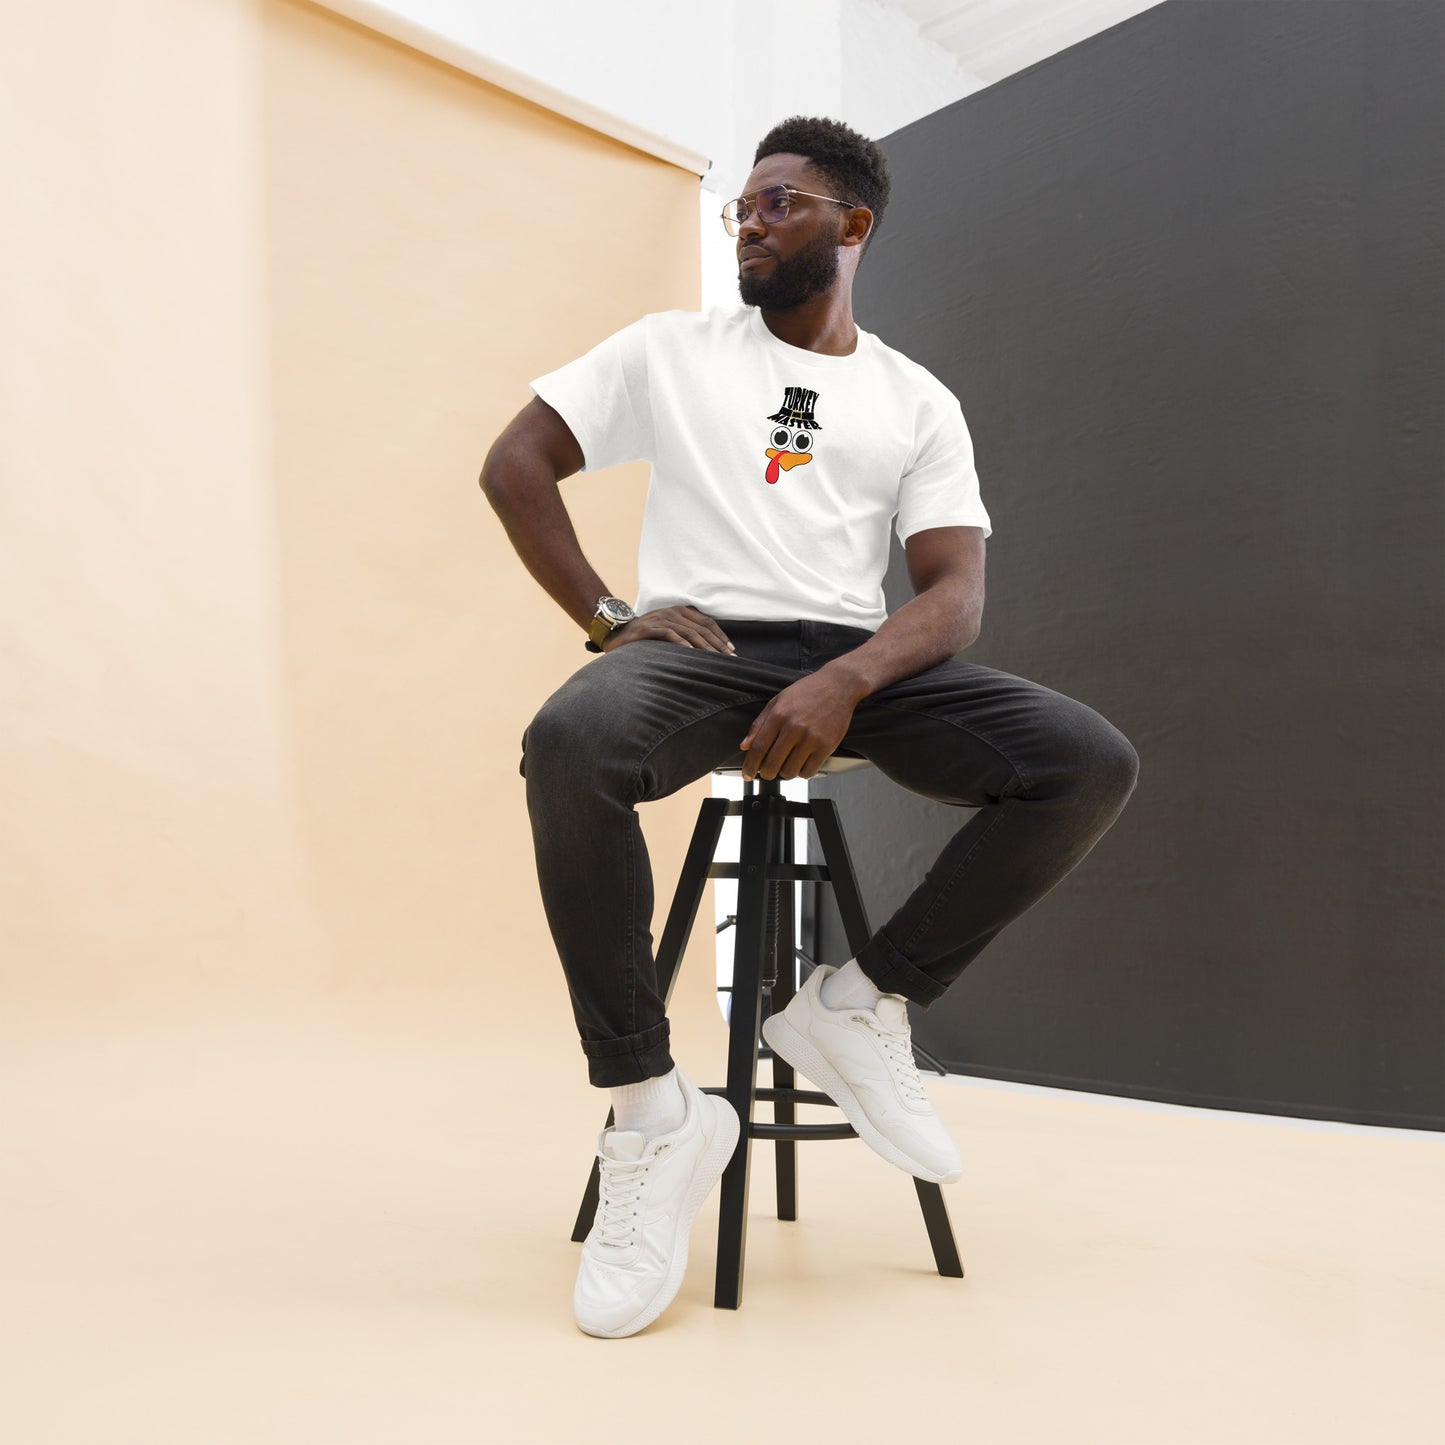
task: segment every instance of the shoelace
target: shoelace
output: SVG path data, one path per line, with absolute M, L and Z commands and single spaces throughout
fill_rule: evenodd
M 928 1096 L 920 1078 L 911 1043 L 911 1034 L 908 1030 L 892 1031 L 885 1028 L 875 1015 L 856 1014 L 854 1018 L 871 1026 L 884 1045 L 894 1077 L 908 1103 L 928 1105 Z
M 636 1231 L 641 1212 L 639 1208 L 644 1181 L 652 1160 L 615 1160 L 600 1154 L 600 1199 L 597 1217 L 599 1244 L 625 1249 L 630 1246 Z M 656 1152 L 660 1153 L 668 1146 L 662 1145 Z

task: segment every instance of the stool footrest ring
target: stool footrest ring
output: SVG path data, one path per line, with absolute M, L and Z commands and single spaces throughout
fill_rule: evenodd
M 771 881 L 831 882 L 826 866 L 819 864 L 772 864 L 767 867 L 765 877 Z M 707 875 L 710 879 L 739 880 L 741 876 L 739 862 L 722 862 L 709 865 Z
M 851 1124 L 777 1124 L 762 1122 L 753 1122 L 748 1129 L 750 1137 L 761 1140 L 774 1141 L 793 1141 L 858 1138 L 857 1132 Z
M 795 1141 L 857 1138 L 857 1131 L 847 1122 L 826 1124 L 771 1123 L 755 1120 L 748 1128 L 750 1138 L 768 1141 Z M 834 1101 L 826 1094 L 818 1091 L 787 1088 L 757 1087 L 753 1095 L 758 1102 L 819 1105 L 836 1108 Z M 706 1086 L 701 1091 L 725 1097 L 726 1091 L 722 1086 Z
M 784 1103 L 818 1105 L 836 1108 L 835 1102 L 826 1094 L 820 1091 L 758 1086 L 754 1091 L 754 1098 L 760 1102 L 780 1102 Z M 701 1092 L 726 1097 L 726 1089 L 722 1086 L 701 1086 Z

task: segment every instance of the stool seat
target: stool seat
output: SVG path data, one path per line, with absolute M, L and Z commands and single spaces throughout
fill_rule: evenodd
M 832 1105 L 826 1093 L 797 1089 L 794 1069 L 772 1054 L 772 1088 L 757 1086 L 763 1012 L 781 1012 L 794 996 L 800 981 L 794 929 L 795 888 L 798 880 L 831 885 L 850 951 L 856 956 L 872 935 L 834 800 L 817 796 L 797 802 L 783 796 L 779 779 L 747 781 L 742 799 L 704 799 L 656 955 L 657 987 L 667 1004 L 709 877 L 738 879 L 726 1086 L 704 1089 L 727 1098 L 741 1120 L 738 1144 L 721 1180 L 714 1305 L 736 1309 L 741 1300 L 752 1141 L 772 1141 L 776 1150 L 777 1218 L 797 1220 L 797 1141 L 858 1137 L 851 1124 L 798 1124 L 796 1105 Z M 964 1273 L 939 1184 L 912 1178 L 939 1275 L 961 1279 Z M 599 1168 L 596 1159 L 571 1237 L 580 1243 L 592 1227 L 599 1201 Z M 798 864 L 794 857 L 794 822 L 811 821 L 822 852 L 823 864 Z M 737 864 L 714 861 L 724 822 L 730 815 L 742 819 L 741 842 Z M 820 772 L 839 773 L 873 766 L 866 759 L 834 755 Z M 774 1121 L 754 1120 L 756 1103 L 772 1103 Z M 718 773 L 740 773 L 740 764 L 714 769 Z
M 825 761 L 814 776 L 826 776 L 870 768 L 875 765 L 866 758 L 840 754 L 834 754 Z M 741 775 L 741 764 L 727 764 L 713 769 L 714 775 Z

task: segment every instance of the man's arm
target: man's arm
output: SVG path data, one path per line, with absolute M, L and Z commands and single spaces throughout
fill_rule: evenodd
M 527 570 L 567 614 L 586 632 L 596 612 L 599 597 L 613 595 L 583 554 L 557 483 L 581 470 L 585 462 L 582 449 L 560 412 L 535 396 L 500 434 L 486 456 L 479 481 Z M 695 608 L 669 608 L 652 612 L 616 629 L 603 645 L 604 652 L 631 640 L 658 638 L 729 653 L 734 650 L 719 626 Z
M 867 642 L 777 694 L 762 711 L 739 746 L 746 754 L 742 765 L 744 777 L 812 777 L 842 741 L 859 701 L 895 682 L 923 671 L 969 647 L 979 634 L 984 603 L 985 541 L 981 527 L 944 527 L 916 532 L 904 546 L 914 598 L 890 616 Z

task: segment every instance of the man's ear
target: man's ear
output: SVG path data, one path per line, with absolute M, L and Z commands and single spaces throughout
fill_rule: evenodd
M 844 212 L 845 220 L 844 233 L 840 245 L 861 245 L 871 232 L 873 224 L 873 213 L 867 207 L 856 207 Z

